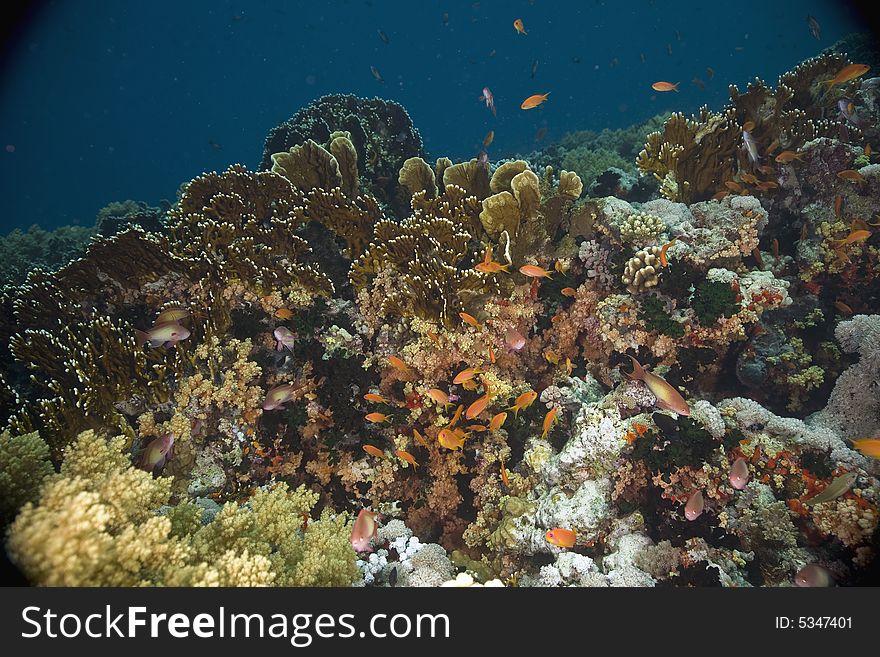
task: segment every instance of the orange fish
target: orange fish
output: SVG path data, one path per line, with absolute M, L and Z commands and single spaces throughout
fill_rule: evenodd
M 758 170 L 762 173 L 766 175 L 773 175 L 777 172 L 772 166 L 768 165 L 758 165 Z
M 490 262 L 483 261 L 474 266 L 475 269 L 483 273 L 493 274 L 495 273 L 502 272 L 509 273 L 509 264 L 504 264 L 494 261 L 488 261 Z
M 574 367 L 570 358 L 567 357 L 565 363 L 565 370 L 567 375 L 571 377 Z
M 853 230 L 846 238 L 839 240 L 835 240 L 838 244 L 838 248 L 844 246 L 866 240 L 873 234 L 867 230 Z
M 841 216 L 843 201 L 843 197 L 838 194 L 835 198 L 835 203 L 834 208 L 836 217 L 840 218 Z
M 561 260 L 557 259 L 554 264 L 554 269 L 558 272 L 564 274 L 565 272 L 563 264 Z
M 381 423 L 386 421 L 390 418 L 388 416 L 382 413 L 376 412 L 365 415 L 365 419 L 372 423 Z
M 489 395 L 485 394 L 473 402 L 468 408 L 465 414 L 466 419 L 473 419 L 485 410 L 490 401 Z
M 678 88 L 680 83 L 675 83 L 675 84 L 663 81 L 658 81 L 651 85 L 653 90 L 660 92 L 666 92 L 673 91 L 678 92 Z
M 542 427 L 543 431 L 542 434 L 542 438 L 546 438 L 552 426 L 556 420 L 558 416 L 558 409 L 554 406 L 546 415 Z
M 750 133 L 754 130 L 755 126 L 755 125 L 754 121 L 749 120 L 744 123 L 742 127 L 742 130 Z
M 461 430 L 443 429 L 438 434 L 438 443 L 445 448 L 452 450 L 461 449 L 464 443 L 464 440 L 467 434 L 463 433 Z
M 681 415 L 690 416 L 690 410 L 686 401 L 676 389 L 661 377 L 646 371 L 634 357 L 630 356 L 633 367 L 633 372 L 627 375 L 633 380 L 641 380 L 657 398 L 656 407 L 669 409 Z
M 494 364 L 496 361 L 496 356 L 494 351 L 492 347 L 490 347 L 492 346 L 488 347 L 488 354 L 490 362 Z
M 675 238 L 661 247 L 659 258 L 662 267 L 668 267 L 668 262 L 667 253 L 669 248 L 676 242 Z
M 425 332 L 431 340 L 438 346 L 440 346 L 440 339 L 438 335 L 433 331 L 429 329 Z
M 487 426 L 479 424 L 471 424 L 465 428 L 470 432 L 478 432 L 487 431 Z
M 414 428 L 413 433 L 415 440 L 424 447 L 428 447 L 428 443 L 422 435 L 418 430 Z
M 459 315 L 463 322 L 478 329 L 481 328 L 480 323 L 473 316 L 469 314 L 464 312 L 460 312 Z
M 744 173 L 739 177 L 748 184 L 756 184 L 759 180 L 752 174 L 748 173 Z
M 490 130 L 487 134 L 483 141 L 483 147 L 487 147 L 493 142 L 495 134 L 493 130 Z
M 769 145 L 765 153 L 765 154 L 769 156 L 770 155 L 779 147 L 779 143 L 778 139 L 776 139 Z
M 863 152 L 866 157 L 870 157 L 872 153 L 872 149 L 869 143 L 864 146 Z
M 513 23 L 515 30 L 520 34 L 527 34 L 526 30 L 524 29 L 524 25 L 521 19 L 517 18 Z
M 764 191 L 769 191 L 767 190 L 778 188 L 779 184 L 774 181 L 760 181 L 756 185 L 759 190 Z
M 820 84 L 828 85 L 826 92 L 836 86 L 848 82 L 865 74 L 870 68 L 870 66 L 862 64 L 850 64 L 842 69 L 831 79 L 820 83 Z
M 290 309 L 286 308 L 279 308 L 274 312 L 274 316 L 279 319 L 285 320 L 286 321 L 291 319 L 294 315 Z
M 414 466 L 414 467 L 418 467 L 418 463 L 413 455 L 401 449 L 396 449 L 394 453 L 401 459 Z
M 405 373 L 409 373 L 411 370 L 409 366 L 400 358 L 396 356 L 388 356 L 387 360 L 393 367 Z
M 492 419 L 489 424 L 489 430 L 493 431 L 497 431 L 502 427 L 506 420 L 508 415 L 506 412 L 502 412 L 495 415 Z
M 463 404 L 459 404 L 454 415 L 448 426 L 450 428 L 454 428 L 460 419 L 464 408 Z
M 852 441 L 853 447 L 863 454 L 876 459 L 880 459 L 880 439 L 863 439 Z
M 775 158 L 775 162 L 783 164 L 787 164 L 791 162 L 796 159 L 800 161 L 803 155 L 794 151 L 789 150 L 785 150 L 779 154 Z
M 575 297 L 576 295 L 576 291 L 574 288 L 570 287 L 566 287 L 561 290 L 561 294 L 568 297 Z
M 362 447 L 365 452 L 373 456 L 385 459 L 385 453 L 378 448 L 372 445 L 363 445 Z
M 528 277 L 537 278 L 543 277 L 546 278 L 551 278 L 552 274 L 541 267 L 534 265 L 524 265 L 519 268 L 520 273 Z
M 849 180 L 860 184 L 866 182 L 865 178 L 857 171 L 852 169 L 838 172 L 837 175 L 840 179 Z
M 368 393 L 364 395 L 364 400 L 377 403 L 384 403 L 388 405 L 389 401 L 381 395 L 374 393 Z
M 439 404 L 445 407 L 449 405 L 449 398 L 447 394 L 443 391 L 437 388 L 433 388 L 428 390 L 426 394 L 434 401 Z
M 728 191 L 719 191 L 711 197 L 712 200 L 719 201 L 726 197 L 726 196 L 730 196 Z
M 757 246 L 752 251 L 752 255 L 758 265 L 759 269 L 763 270 L 764 266 L 763 258 L 762 257 L 761 252 Z
M 565 548 L 570 548 L 574 546 L 576 541 L 576 532 L 572 530 L 557 527 L 547 531 L 544 538 L 550 543 L 558 547 Z
M 509 482 L 504 460 L 500 458 L 500 466 L 502 483 L 503 483 L 505 487 L 509 488 Z
M 453 380 L 453 384 L 461 384 L 472 379 L 475 376 L 481 372 L 476 368 L 467 368 L 463 370 L 456 375 Z
M 518 396 L 513 406 L 510 407 L 506 410 L 514 410 L 515 417 L 519 411 L 527 408 L 537 399 L 538 395 L 535 391 L 528 391 Z
M 738 192 L 742 191 L 742 187 L 736 182 L 731 180 L 732 181 L 726 181 L 724 184 L 727 188 L 734 192 Z
M 774 238 L 771 244 L 772 252 L 776 261 L 778 261 L 780 252 L 779 249 L 779 243 L 777 238 Z
M 545 94 L 539 94 L 533 95 L 527 98 L 523 101 L 521 105 L 521 109 L 526 110 L 531 109 L 537 107 L 547 100 L 549 92 Z
M 835 308 L 841 312 L 847 315 L 852 315 L 853 311 L 851 307 L 845 303 L 839 300 L 834 302 Z

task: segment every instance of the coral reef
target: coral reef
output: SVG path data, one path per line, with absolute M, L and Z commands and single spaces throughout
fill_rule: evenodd
M 880 321 L 880 165 L 861 142 L 880 115 L 875 82 L 857 79 L 829 90 L 827 83 L 850 59 L 828 52 L 783 75 L 774 90 L 757 80 L 719 112 L 661 117 L 627 130 L 573 134 L 521 159 L 428 160 L 406 112 L 394 102 L 335 95 L 319 99 L 270 132 L 259 172 L 237 164 L 184 183 L 174 204 L 159 211 L 129 202 L 104 209 L 107 231 L 56 272 L 39 268 L 0 295 L 1 479 L 9 556 L 31 582 L 44 585 L 521 586 L 787 586 L 807 563 L 821 563 L 839 584 L 863 584 L 874 565 L 880 502 L 880 464 L 859 441 L 879 439 Z M 837 116 L 844 93 L 853 105 Z

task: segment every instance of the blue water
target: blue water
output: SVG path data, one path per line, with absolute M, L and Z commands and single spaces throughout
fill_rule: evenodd
M 20 30 L 16 43 L 7 49 L 0 84 L 0 214 L 3 232 L 37 223 L 47 228 L 72 223 L 91 225 L 98 210 L 110 201 L 132 199 L 154 204 L 174 197 L 179 185 L 203 171 L 222 169 L 236 161 L 256 168 L 267 131 L 316 97 L 332 92 L 391 98 L 405 105 L 432 156 L 473 157 L 488 130 L 495 129 L 492 160 L 533 149 L 536 130 L 546 126 L 545 145 L 571 130 L 626 126 L 671 109 L 693 112 L 704 102 L 717 109 L 728 99 L 728 82 L 743 85 L 758 75 L 775 84 L 778 75 L 850 32 L 866 29 L 859 14 L 841 2 L 813 0 L 742 0 L 736 3 L 672 2 L 603 2 L 535 0 L 462 2 L 361 0 L 310 2 L 202 0 L 134 2 L 50 1 Z M 541 107 L 527 112 L 518 108 L 526 96 L 550 91 L 550 100 Z M 649 85 L 658 80 L 681 82 L 681 93 L 657 94 Z M 497 120 L 477 100 L 486 85 L 495 93 Z M 821 42 L 810 36 L 805 17 L 809 12 L 822 24 Z M 528 35 L 517 34 L 511 23 L 521 17 Z M 377 67 L 386 82 L 376 82 L 369 66 Z M 690 82 L 696 76 L 707 83 L 704 91 Z M 377 36 L 379 28 L 390 38 L 387 45 Z

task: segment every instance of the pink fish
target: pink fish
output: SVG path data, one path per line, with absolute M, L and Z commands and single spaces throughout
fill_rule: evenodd
M 517 352 L 523 349 L 526 343 L 526 339 L 520 332 L 515 329 L 509 329 L 505 334 L 505 341 L 511 351 Z
M 293 349 L 295 338 L 294 334 L 286 327 L 281 326 L 274 329 L 274 336 L 277 341 L 276 350 L 281 351 L 286 347 L 288 350 L 293 351 Z
M 272 388 L 268 391 L 263 404 L 263 409 L 269 411 L 279 409 L 284 410 L 284 404 L 292 400 L 298 388 L 293 383 L 287 383 Z
M 351 536 L 351 545 L 356 552 L 364 552 L 371 551 L 371 543 L 377 534 L 377 525 L 376 520 L 377 514 L 362 508 L 354 523 Z
M 739 457 L 732 465 L 729 477 L 729 481 L 734 488 L 738 490 L 743 490 L 746 486 L 749 480 L 749 471 L 746 461 L 743 457 Z
M 483 95 L 477 100 L 481 101 L 485 101 L 486 107 L 492 111 L 493 116 L 497 117 L 497 114 L 494 102 L 494 97 L 492 93 L 487 86 L 482 89 Z
M 148 443 L 141 456 L 139 467 L 149 472 L 153 471 L 157 468 L 161 469 L 167 461 L 174 444 L 174 434 L 169 432 L 162 436 L 154 439 Z
M 685 516 L 689 521 L 693 521 L 701 515 L 704 509 L 704 499 L 700 490 L 696 490 L 687 500 L 685 508 Z
M 830 572 L 825 568 L 815 563 L 812 563 L 799 570 L 794 579 L 795 585 L 799 587 L 829 587 L 834 585 L 834 579 Z
M 187 339 L 190 335 L 190 331 L 185 327 L 176 322 L 172 321 L 170 322 L 156 324 L 151 328 L 146 331 L 135 329 L 135 334 L 138 347 L 142 347 L 145 344 L 151 347 L 169 347 L 182 340 Z

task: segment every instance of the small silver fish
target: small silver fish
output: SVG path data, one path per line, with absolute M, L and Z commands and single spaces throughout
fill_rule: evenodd
M 384 80 L 379 71 L 376 67 L 371 65 L 370 69 L 373 76 L 378 82 L 383 83 L 384 83 Z
M 818 494 L 804 502 L 808 507 L 816 504 L 833 500 L 850 490 L 859 476 L 856 472 L 848 472 L 837 477 L 824 489 Z
M 531 69 L 531 79 L 534 79 L 538 68 L 539 61 L 536 58 L 533 63 Z
M 377 33 L 379 37 L 382 41 L 384 43 L 387 45 L 390 43 L 390 40 L 386 33 L 381 29 L 377 29 Z
M 742 131 L 743 141 L 743 148 L 747 151 L 750 160 L 753 164 L 757 164 L 760 160 L 756 143 L 750 132 L 744 130 Z

